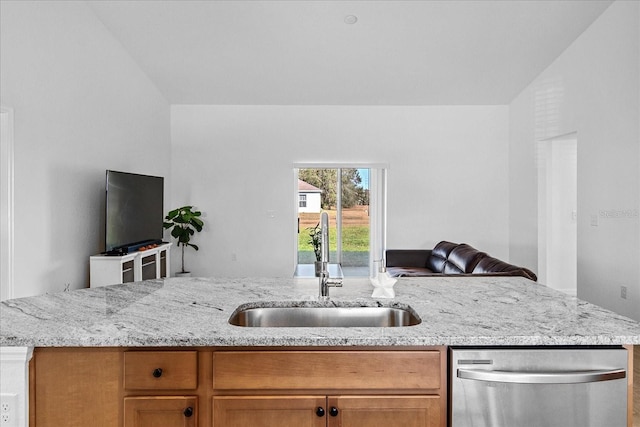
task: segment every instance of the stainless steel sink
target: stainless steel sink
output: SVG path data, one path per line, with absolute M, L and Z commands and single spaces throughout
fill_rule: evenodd
M 238 308 L 230 318 L 229 323 L 233 325 L 247 327 L 390 327 L 413 326 L 421 323 L 421 319 L 410 308 L 384 307 L 274 307 Z

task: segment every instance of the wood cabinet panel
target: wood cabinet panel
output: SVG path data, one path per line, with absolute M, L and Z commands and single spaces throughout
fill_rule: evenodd
M 337 415 L 328 417 L 329 422 L 328 427 L 387 427 L 391 426 L 414 427 L 439 427 L 443 425 L 441 414 L 444 410 L 442 399 L 438 396 L 338 396 L 328 398 L 328 411 L 336 407 Z
M 39 349 L 35 350 L 33 361 L 33 390 L 34 394 L 31 398 L 31 404 L 34 408 L 35 426 L 40 427 L 119 427 L 121 418 L 122 374 L 121 364 L 122 352 L 116 349 Z
M 252 390 L 349 389 L 438 390 L 441 386 L 441 368 L 444 364 L 440 351 L 252 351 L 246 352 L 223 351 L 214 353 L 214 388 L 221 390 L 234 390 L 247 389 Z
M 326 411 L 326 396 L 218 396 L 213 398 L 213 427 L 326 427 L 327 416 L 326 412 L 320 416 L 316 413 L 319 407 Z
M 143 396 L 139 397 L 128 397 L 124 399 L 124 427 L 196 427 L 198 424 L 198 399 L 194 396 Z
M 194 351 L 126 351 L 124 355 L 124 388 L 131 390 L 193 390 L 197 388 L 198 371 L 197 366 L 198 353 Z
M 36 349 L 31 364 L 31 424 L 40 427 L 175 427 L 245 427 L 295 426 L 300 427 L 373 427 L 395 425 L 410 427 L 444 427 L 446 423 L 446 359 L 438 348 L 419 350 L 332 350 L 328 349 L 291 351 L 278 349 L 257 351 L 242 349 L 153 350 L 108 348 Z M 154 377 L 153 370 L 162 368 L 162 376 Z M 193 408 L 192 416 L 185 416 L 184 409 Z M 338 408 L 338 413 L 331 415 L 331 406 Z M 325 411 L 318 416 L 318 407 Z

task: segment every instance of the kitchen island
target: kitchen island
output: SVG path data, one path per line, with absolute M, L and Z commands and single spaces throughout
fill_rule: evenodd
M 173 404 L 177 390 L 184 390 L 176 407 L 183 411 L 185 399 L 199 400 L 200 417 L 192 417 L 194 426 L 210 425 L 215 406 L 223 414 L 239 405 L 239 396 L 253 395 L 252 404 L 260 406 L 265 395 L 282 404 L 281 396 L 312 396 L 312 407 L 334 406 L 317 404 L 317 400 L 328 402 L 334 394 L 350 397 L 344 407 L 371 400 L 371 396 L 393 400 L 403 395 L 402 405 L 407 404 L 407 398 L 436 397 L 427 404 L 419 398 L 415 406 L 427 406 L 438 413 L 437 422 L 424 425 L 446 425 L 446 348 L 452 346 L 608 346 L 640 344 L 640 323 L 522 278 L 477 276 L 460 278 L 401 278 L 395 286 L 396 297 L 392 299 L 371 299 L 372 286 L 365 280 L 346 280 L 343 287 L 331 289 L 331 302 L 318 303 L 318 280 L 249 278 L 235 279 L 209 278 L 172 278 L 74 291 L 6 301 L 2 303 L 0 313 L 0 345 L 4 348 L 24 348 L 27 360 L 31 349 L 36 348 L 31 370 L 31 386 L 36 395 L 50 385 L 37 381 L 58 369 L 70 381 L 86 372 L 98 372 L 92 380 L 109 383 L 111 387 L 101 387 L 100 399 L 111 390 L 117 399 L 110 411 L 113 418 L 96 425 L 130 426 L 122 417 L 135 404 L 147 405 L 143 398 L 150 394 L 127 367 L 146 365 L 147 361 L 137 359 L 141 353 L 161 358 L 170 353 L 168 363 L 195 367 L 195 378 L 184 373 L 188 385 L 180 384 L 151 393 L 165 404 Z M 323 304 L 347 306 L 385 306 L 411 309 L 421 320 L 421 324 L 406 327 L 294 328 L 254 328 L 229 325 L 228 320 L 239 306 L 315 306 Z M 319 366 L 332 366 L 331 359 L 346 363 L 352 358 L 389 383 L 371 388 L 351 377 L 347 368 L 333 384 L 322 383 L 321 378 L 310 378 L 308 384 L 296 383 L 296 378 L 279 388 L 271 386 L 269 363 L 276 365 L 282 374 L 311 360 Z M 262 383 L 252 383 L 251 375 L 233 362 L 252 364 L 267 362 Z M 60 405 L 55 399 L 51 402 L 37 402 L 30 415 L 41 427 L 46 422 L 40 411 Z M 404 379 L 403 369 L 424 379 L 423 386 Z M 91 395 L 91 388 L 71 387 L 77 393 Z M 231 378 L 245 378 L 244 385 L 238 387 Z M 283 351 L 299 351 L 293 359 Z M 91 360 L 103 368 L 92 371 Z M 262 350 L 257 358 L 249 353 Z M 324 412 L 313 419 L 324 419 Z M 357 400 L 363 394 L 370 398 Z

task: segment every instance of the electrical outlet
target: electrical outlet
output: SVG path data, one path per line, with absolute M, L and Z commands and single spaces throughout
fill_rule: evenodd
M 17 394 L 9 393 L 2 393 L 0 396 L 0 427 L 8 427 L 17 426 L 16 412 L 17 410 Z
M 625 286 L 621 286 L 620 291 L 620 296 L 622 299 L 626 299 L 627 297 L 627 287 Z

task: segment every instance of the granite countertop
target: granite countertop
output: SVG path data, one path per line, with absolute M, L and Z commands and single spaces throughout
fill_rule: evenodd
M 280 304 L 317 305 L 318 284 L 316 279 L 218 278 L 174 278 L 80 290 L 4 301 L 0 305 L 0 346 L 55 347 L 82 347 L 229 346 L 374 346 L 475 345 L 601 345 L 640 344 L 640 323 L 594 305 L 518 277 L 482 277 L 401 278 L 395 285 L 396 299 L 376 299 L 371 297 L 372 287 L 367 279 L 346 279 L 343 288 L 332 288 L 330 305 L 395 306 L 411 306 L 422 320 L 421 324 L 409 327 L 337 328 L 249 328 L 230 325 L 227 321 L 238 306 L 248 303 L 257 306 Z

